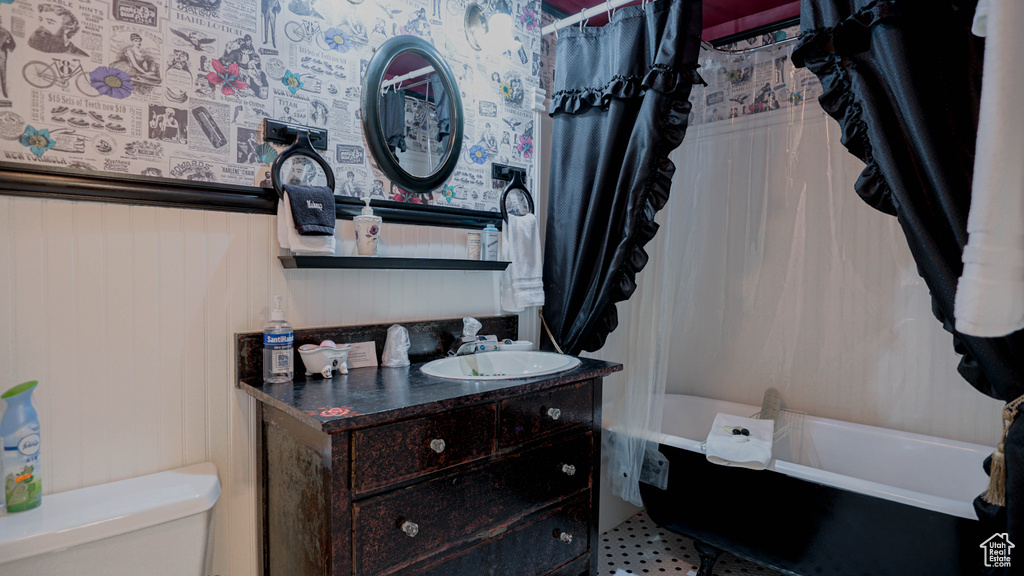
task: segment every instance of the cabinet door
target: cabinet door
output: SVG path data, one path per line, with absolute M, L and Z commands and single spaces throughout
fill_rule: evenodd
M 443 477 L 354 503 L 353 510 L 355 542 L 354 547 L 357 573 L 364 576 L 396 572 L 413 562 L 462 542 L 486 539 L 536 511 L 590 488 L 592 435 L 587 433 L 504 457 L 461 475 Z

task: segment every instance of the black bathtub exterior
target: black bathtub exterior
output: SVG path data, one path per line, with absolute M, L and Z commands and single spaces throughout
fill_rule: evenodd
M 646 512 L 657 524 L 721 550 L 782 572 L 804 576 L 968 576 L 983 573 L 983 551 L 980 545 L 993 534 L 984 534 L 978 522 L 790 477 L 776 472 L 727 467 L 709 463 L 704 455 L 664 444 L 659 449 L 670 461 L 668 490 L 641 483 L 640 490 Z

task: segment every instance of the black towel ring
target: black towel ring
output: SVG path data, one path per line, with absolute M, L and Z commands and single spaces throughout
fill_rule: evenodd
M 504 222 L 508 222 L 507 198 L 510 192 L 517 191 L 521 193 L 526 199 L 530 213 L 536 213 L 534 201 L 531 194 L 526 187 L 521 171 L 515 171 L 510 182 L 504 189 L 501 196 L 499 204 L 502 218 Z
M 295 142 L 276 157 L 271 166 L 271 180 L 273 187 L 279 198 L 283 198 L 283 189 L 281 184 L 280 173 L 285 161 L 293 156 L 300 155 L 308 157 L 320 166 L 324 171 L 327 181 L 327 185 L 333 192 L 335 188 L 335 176 L 329 164 L 313 147 L 309 137 L 309 132 L 305 130 L 297 130 Z

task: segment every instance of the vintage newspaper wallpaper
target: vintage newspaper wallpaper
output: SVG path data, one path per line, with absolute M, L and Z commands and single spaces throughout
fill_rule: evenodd
M 722 46 L 722 50 L 740 50 L 768 45 L 773 46 L 742 54 L 730 54 L 722 52 L 702 50 L 699 72 L 707 83 L 707 87 L 695 86 L 690 99 L 692 106 L 690 125 L 709 123 L 789 108 L 799 107 L 821 95 L 822 89 L 816 76 L 805 68 L 795 68 L 790 58 L 796 43 L 793 39 L 800 34 L 799 25 L 766 34 L 755 36 L 745 40 Z
M 480 52 L 471 49 L 464 32 L 464 13 L 468 0 L 187 0 L 0 0 L 0 160 L 62 168 L 269 187 L 266 169 L 279 150 L 262 142 L 259 127 L 263 117 L 328 128 L 330 145 L 326 157 L 337 175 L 339 193 L 496 211 L 502 183 L 490 180 L 492 162 L 531 168 L 533 152 L 532 94 L 540 79 L 540 0 L 509 0 L 518 48 L 500 53 L 484 41 Z M 360 86 L 374 48 L 393 36 L 409 34 L 424 38 L 439 50 L 456 76 L 466 114 L 465 139 L 458 167 L 444 189 L 428 195 L 408 194 L 388 182 L 376 168 L 365 147 L 359 115 Z M 410 101 L 409 114 L 417 112 Z

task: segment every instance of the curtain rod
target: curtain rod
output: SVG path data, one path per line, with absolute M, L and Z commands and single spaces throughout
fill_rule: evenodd
M 598 5 L 562 19 L 542 28 L 542 35 L 546 35 L 567 27 L 567 26 L 582 22 L 594 16 L 604 13 L 610 13 L 614 10 L 635 0 L 608 0 Z M 642 0 L 642 5 L 655 0 Z
M 705 50 L 721 54 L 741 55 L 779 46 L 794 42 L 800 39 L 802 35 L 797 35 L 779 41 L 743 49 L 736 50 L 717 48 L 710 43 L 702 40 L 701 43 L 701 48 Z
M 607 0 L 603 3 L 582 11 L 574 15 L 568 16 L 542 28 L 542 37 L 577 23 L 584 22 L 594 16 L 604 13 L 609 13 L 609 21 L 614 10 L 635 0 Z M 740 54 L 752 52 L 790 42 L 799 39 L 800 35 L 774 43 L 741 50 L 724 50 L 716 48 L 707 42 L 702 41 L 702 47 L 708 50 L 721 53 Z M 642 0 L 641 6 L 645 5 L 656 0 Z
M 389 80 L 382 83 L 382 88 L 387 88 L 404 81 L 421 76 L 425 74 L 433 72 L 434 68 L 431 66 L 428 66 L 412 71 L 403 75 L 397 76 Z

